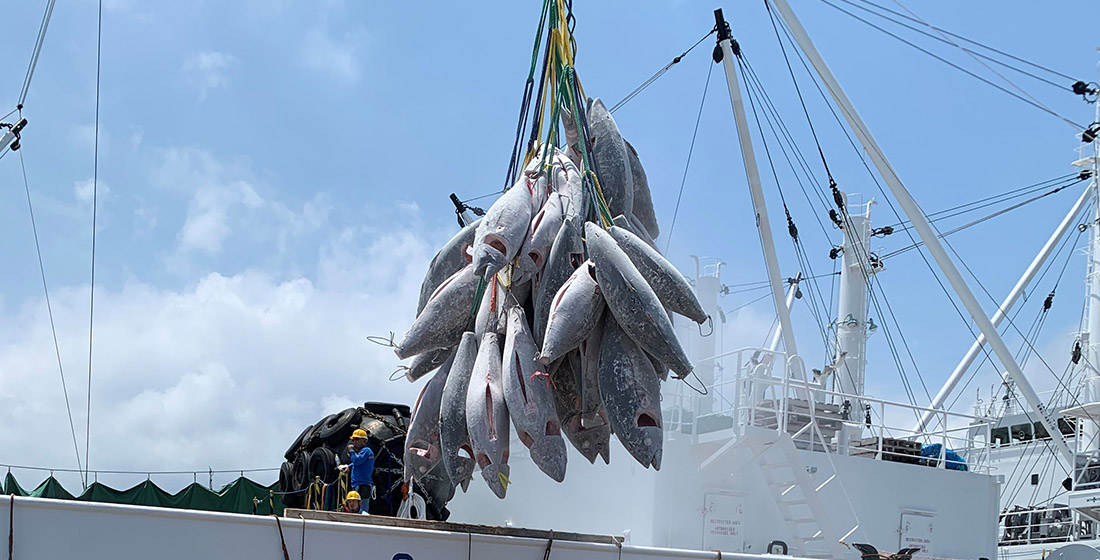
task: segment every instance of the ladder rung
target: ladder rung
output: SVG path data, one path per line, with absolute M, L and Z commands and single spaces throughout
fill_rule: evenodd
M 814 518 L 804 518 L 800 519 L 794 519 L 788 520 L 791 524 L 796 524 L 815 523 L 817 520 Z
M 807 505 L 809 500 L 800 499 L 802 500 L 798 500 L 782 501 L 778 502 L 779 506 L 788 507 L 800 505 Z

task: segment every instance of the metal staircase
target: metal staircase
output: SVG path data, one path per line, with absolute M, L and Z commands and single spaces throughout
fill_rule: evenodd
M 850 554 L 839 541 L 853 534 L 858 528 L 858 522 L 840 538 L 832 523 L 834 516 L 825 507 L 818 493 L 838 479 L 834 470 L 820 484 L 811 475 L 801 458 L 792 436 L 786 433 L 763 428 L 747 426 L 740 443 L 752 450 L 754 461 L 758 466 L 789 529 L 792 539 L 791 548 L 802 556 L 818 558 L 841 558 Z

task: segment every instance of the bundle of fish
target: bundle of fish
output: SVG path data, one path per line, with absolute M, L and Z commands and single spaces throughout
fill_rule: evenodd
M 503 499 L 508 482 L 510 424 L 535 464 L 558 483 L 566 477 L 567 440 L 592 464 L 600 456 L 607 464 L 612 433 L 641 465 L 660 469 L 663 437 L 659 390 L 670 370 L 680 379 L 693 369 L 673 330 L 672 312 L 701 323 L 708 319 L 687 280 L 658 252 L 652 238 L 659 234 L 645 173 L 633 148 L 625 141 L 601 100 L 589 101 L 590 155 L 599 170 L 600 195 L 582 182 L 580 153 L 575 149 L 544 148 L 482 218 L 461 230 L 435 256 L 423 281 L 416 319 L 394 350 L 400 359 L 413 358 L 405 374 L 411 382 L 436 370 L 418 398 L 406 442 L 405 461 L 406 477 L 417 481 L 443 468 L 453 487 L 467 488 L 476 466 L 494 493 Z M 614 218 L 612 225 L 586 221 L 599 195 Z M 568 146 L 577 146 L 578 134 L 568 113 L 563 118 Z

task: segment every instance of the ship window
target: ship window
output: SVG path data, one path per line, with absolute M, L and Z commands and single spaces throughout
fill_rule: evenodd
M 991 437 L 995 445 L 1006 445 L 1010 443 L 1009 430 L 1007 427 L 1001 427 L 991 430 Z
M 1058 423 L 1059 431 L 1065 436 L 1072 437 L 1076 435 L 1076 419 L 1059 418 Z
M 1050 437 L 1049 433 L 1045 427 L 1042 423 L 1033 423 L 1033 432 L 1035 435 L 1035 439 L 1049 439 Z
M 1039 483 L 1039 474 L 1035 473 L 1031 474 L 1031 485 L 1033 485 L 1037 486 Z
M 1032 439 L 1031 423 L 1026 424 L 1022 424 L 1011 426 L 1011 435 L 1013 440 L 1024 442 Z

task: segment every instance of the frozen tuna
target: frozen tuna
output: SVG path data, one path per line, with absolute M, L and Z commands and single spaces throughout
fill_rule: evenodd
M 503 499 L 506 493 L 509 472 L 509 417 L 503 394 L 501 352 L 498 335 L 494 332 L 487 332 L 481 340 L 468 388 L 466 402 L 466 418 L 475 461 L 481 469 L 482 476 L 494 494 Z
M 466 266 L 443 282 L 429 299 L 423 310 L 414 321 L 402 340 L 396 345 L 395 352 L 399 358 L 403 359 L 432 350 L 456 346 L 470 322 L 470 315 L 478 283 L 472 266 Z
M 660 383 L 650 361 L 639 347 L 625 332 L 612 317 L 608 317 L 604 324 L 599 363 L 599 386 L 612 431 L 631 455 L 643 466 L 660 469 L 662 454 L 663 437 L 660 406 Z
M 595 263 L 595 275 L 610 310 L 621 327 L 639 345 L 683 379 L 694 369 L 675 335 L 671 322 L 659 299 L 642 275 L 611 236 L 593 223 L 586 223 L 586 244 Z
M 508 311 L 508 323 L 503 362 L 503 388 L 509 414 L 520 440 L 528 449 L 533 462 L 554 481 L 563 482 L 566 472 L 566 446 L 561 434 L 561 424 L 554 406 L 552 381 L 545 368 L 536 358 L 537 349 L 527 325 L 526 317 L 522 309 L 513 305 Z
M 443 391 L 440 406 L 440 443 L 442 458 L 447 474 L 451 480 L 467 489 L 474 470 L 473 450 L 467 425 L 466 404 L 468 390 L 478 350 L 478 340 L 473 332 L 464 333 L 455 353 Z

